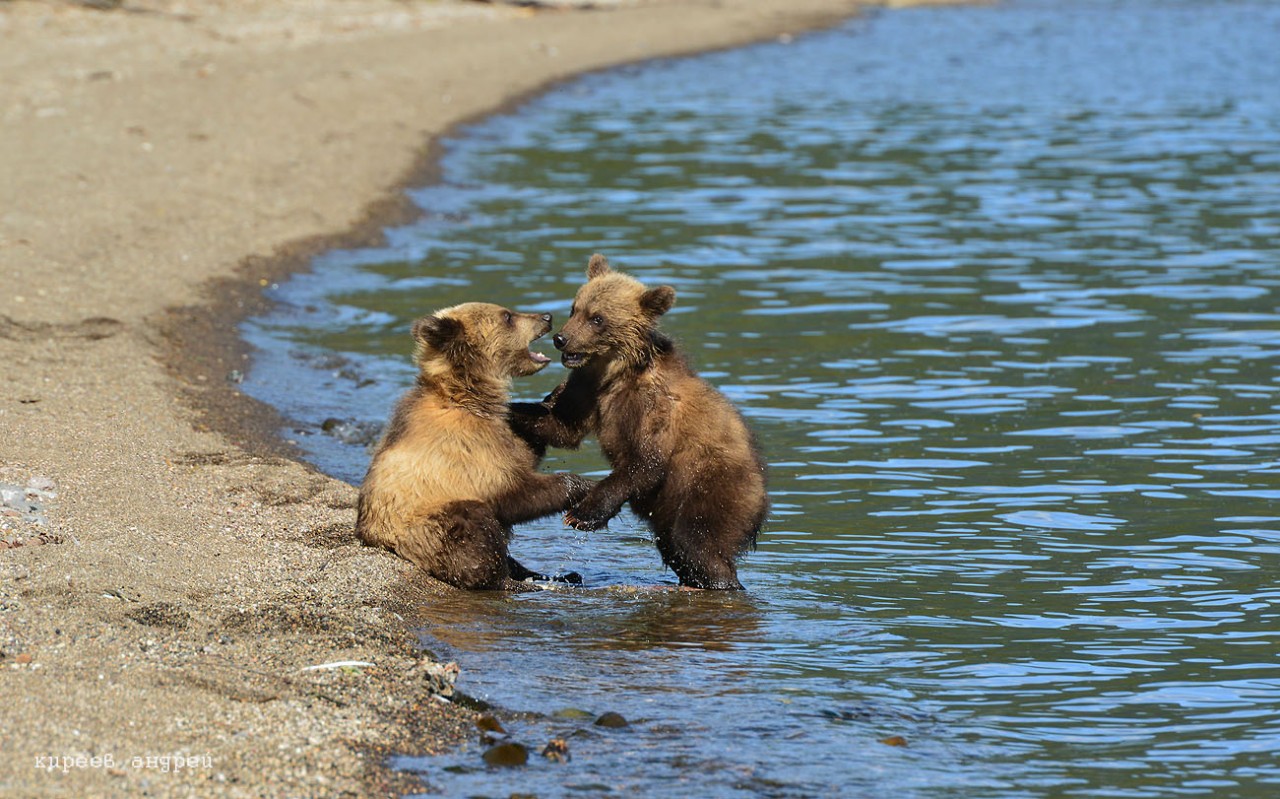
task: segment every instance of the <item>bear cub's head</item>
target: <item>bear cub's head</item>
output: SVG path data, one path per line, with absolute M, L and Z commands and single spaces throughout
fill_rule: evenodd
M 587 270 L 588 281 L 576 294 L 569 319 L 553 340 L 555 347 L 562 351 L 562 364 L 569 368 L 579 368 L 594 360 L 610 361 L 617 359 L 638 362 L 643 359 L 658 319 L 675 304 L 675 290 L 667 285 L 646 289 L 640 282 L 625 274 L 613 271 L 604 256 L 597 254 L 590 259 Z
M 414 322 L 412 332 L 416 345 L 415 359 L 422 371 L 429 374 L 460 373 L 472 378 L 501 380 L 534 374 L 550 364 L 550 358 L 529 348 L 530 344 L 551 330 L 552 318 L 551 314 L 519 313 L 494 304 L 471 302 L 443 309 Z

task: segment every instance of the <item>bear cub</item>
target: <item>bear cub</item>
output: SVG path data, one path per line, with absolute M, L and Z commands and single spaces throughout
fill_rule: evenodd
M 565 513 L 565 522 L 580 530 L 600 530 L 626 503 L 651 525 L 662 561 L 675 572 L 682 586 L 709 589 L 741 589 L 734 562 L 754 544 L 768 511 L 764 464 L 743 418 L 726 398 L 693 372 L 670 339 L 656 329 L 659 318 L 674 305 L 675 290 L 667 285 L 649 289 L 630 276 L 612 270 L 605 257 L 597 254 L 589 260 L 586 283 L 577 292 L 569 319 L 553 340 L 571 374 L 541 403 L 513 403 L 512 425 L 540 454 L 547 445 L 575 449 L 588 434 L 595 434 L 613 470 Z
M 563 511 L 586 496 L 592 482 L 575 475 L 537 473 L 538 456 L 508 425 L 510 380 L 541 371 L 551 360 L 528 346 L 551 330 L 550 314 L 518 313 L 490 303 L 464 303 L 415 321 L 412 330 L 419 373 L 415 384 L 399 402 L 378 445 L 359 494 L 356 528 L 363 542 L 389 548 L 443 582 L 464 589 L 509 589 L 528 577 L 540 577 L 507 555 L 512 525 Z

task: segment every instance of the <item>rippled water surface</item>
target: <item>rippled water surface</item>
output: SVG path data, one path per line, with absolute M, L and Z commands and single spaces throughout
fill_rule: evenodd
M 358 482 L 369 459 L 365 447 L 342 442 L 381 422 L 410 379 L 408 321 L 435 308 L 475 298 L 564 316 L 589 254 L 598 250 L 645 281 L 674 284 L 680 300 L 664 326 L 751 421 L 771 463 L 772 516 L 758 551 L 744 561 L 742 596 L 642 590 L 673 582 L 634 516 L 590 536 L 563 529 L 555 518 L 518 529 L 515 554 L 539 568 L 580 570 L 590 588 L 500 597 L 461 594 L 422 610 L 424 646 L 463 665 L 462 690 L 524 714 L 506 724 L 536 755 L 524 769 L 487 771 L 478 744 L 447 758 L 399 761 L 444 795 L 784 797 L 842 796 L 1044 797 L 1273 796 L 1280 790 L 1280 300 L 1280 4 L 1245 0 L 1087 1 L 886 12 L 812 38 L 589 77 L 462 132 L 447 150 L 442 184 L 413 192 L 425 215 L 377 249 L 331 253 L 278 291 L 279 312 L 245 327 L 262 354 L 246 385 L 297 420 L 294 434 L 326 470 Z M 590 445 L 584 453 L 556 453 L 549 467 L 600 473 L 606 466 Z M 516 386 L 525 397 L 540 397 L 565 375 L 558 364 Z M 570 711 L 613 710 L 632 720 L 624 730 L 599 729 Z M 546 763 L 535 751 L 552 736 L 568 737 L 572 762 Z

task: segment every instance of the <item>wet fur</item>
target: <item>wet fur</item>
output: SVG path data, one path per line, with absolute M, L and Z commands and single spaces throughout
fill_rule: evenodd
M 695 374 L 671 340 L 655 329 L 657 320 L 674 303 L 674 290 L 665 286 L 647 290 L 631 277 L 612 271 L 602 255 L 591 258 L 587 282 L 577 293 L 571 315 L 555 342 L 565 353 L 563 361 L 574 370 L 542 403 L 513 404 L 512 426 L 539 452 L 547 446 L 576 449 L 588 434 L 596 435 L 613 471 L 566 514 L 566 521 L 580 529 L 601 529 L 626 503 L 651 525 L 662 560 L 678 575 L 681 585 L 699 588 L 741 588 L 734 561 L 753 545 L 767 514 L 765 466 L 751 434 L 739 413 L 724 396 Z
M 512 525 L 563 511 L 584 496 L 591 482 L 572 475 L 551 475 L 535 472 L 538 455 L 507 426 L 509 379 L 538 371 L 546 365 L 532 360 L 527 345 L 550 329 L 550 316 L 514 313 L 495 305 L 470 303 L 443 310 L 415 322 L 413 329 L 419 373 L 415 386 L 398 402 L 361 487 L 357 513 L 357 531 L 363 541 L 391 549 L 440 580 L 463 589 L 512 589 L 514 582 L 535 575 L 507 555 Z

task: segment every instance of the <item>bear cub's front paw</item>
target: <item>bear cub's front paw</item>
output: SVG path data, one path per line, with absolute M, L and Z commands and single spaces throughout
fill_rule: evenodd
M 612 514 L 602 513 L 585 505 L 580 504 L 572 508 L 564 514 L 564 523 L 568 526 L 583 532 L 591 532 L 606 528 Z

